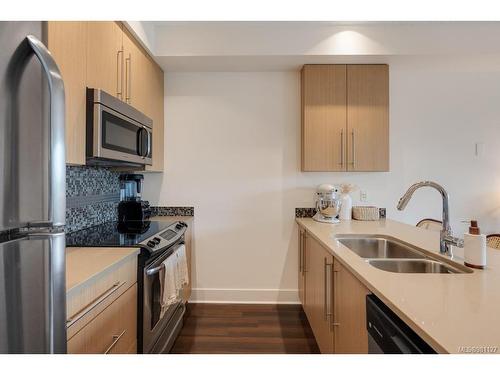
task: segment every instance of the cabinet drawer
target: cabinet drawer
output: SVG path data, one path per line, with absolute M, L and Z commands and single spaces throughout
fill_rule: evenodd
M 70 290 L 67 294 L 67 336 L 69 340 L 101 312 L 128 289 L 137 282 L 137 257 L 133 256 L 126 259 L 94 277 L 76 288 Z
M 89 323 L 70 339 L 67 344 L 67 350 L 69 354 L 123 354 L 136 352 L 137 330 L 137 283 L 130 288 L 98 315 Z

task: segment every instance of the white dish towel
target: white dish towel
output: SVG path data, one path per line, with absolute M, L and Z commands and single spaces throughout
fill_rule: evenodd
M 175 253 L 177 260 L 176 264 L 177 266 L 175 278 L 176 282 L 176 288 L 179 292 L 183 287 L 183 286 L 189 283 L 188 268 L 187 263 L 186 252 L 186 248 L 184 244 L 179 247 Z
M 176 303 L 180 297 L 180 292 L 184 286 L 189 282 L 186 253 L 185 245 L 181 245 L 178 249 L 163 262 L 159 275 L 161 291 L 160 301 L 161 305 L 161 308 L 160 319 L 168 309 L 170 305 Z
M 173 256 L 169 256 L 162 264 L 159 275 L 160 287 L 160 302 L 161 306 L 160 319 L 164 314 L 165 312 L 171 304 L 175 303 L 177 299 L 177 294 L 175 286 L 175 280 L 176 258 Z

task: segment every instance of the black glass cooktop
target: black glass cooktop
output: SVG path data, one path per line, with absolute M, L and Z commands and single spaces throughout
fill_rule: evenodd
M 113 221 L 76 231 L 66 235 L 66 245 L 72 247 L 118 247 L 133 246 L 162 231 L 172 224 L 176 220 L 172 220 L 172 222 L 164 221 L 128 222 L 124 223 Z

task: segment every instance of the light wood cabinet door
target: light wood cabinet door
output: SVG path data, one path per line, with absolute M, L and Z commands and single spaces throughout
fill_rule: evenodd
M 86 109 L 86 79 L 87 57 L 86 49 L 87 41 L 87 22 L 74 22 L 50 21 L 47 26 L 48 32 L 48 47 L 54 57 L 57 64 L 61 72 L 65 88 L 65 118 L 66 126 L 65 130 L 66 142 L 66 163 L 76 165 L 84 165 L 86 161 L 85 147 L 86 131 L 85 113 Z
M 304 309 L 306 304 L 305 293 L 305 274 L 304 270 L 305 248 L 305 230 L 301 227 L 299 227 L 298 234 L 299 239 L 298 246 L 298 291 L 299 299 Z
M 124 96 L 123 78 L 124 70 L 123 47 L 123 33 L 121 24 L 111 21 L 93 21 L 87 23 L 87 86 L 91 88 L 99 88 L 123 100 Z
M 311 273 L 312 252 L 315 248 L 310 246 L 314 240 L 308 235 L 307 231 L 304 230 L 304 258 L 303 262 L 304 284 L 304 289 L 305 303 L 303 304 L 303 308 L 306 314 L 308 320 L 311 326 L 312 326 L 316 315 L 315 312 L 318 308 L 315 306 L 316 296 L 317 292 L 315 288 L 317 283 L 316 278 L 317 278 L 314 269 Z
M 151 73 L 151 63 L 145 52 L 138 46 L 134 38 L 125 30 L 123 34 L 124 68 L 124 97 L 126 102 L 145 114 L 149 117 L 152 117 L 152 108 L 151 101 L 153 94 L 151 91 L 152 86 Z
M 332 322 L 333 296 L 333 292 L 331 276 L 333 263 L 333 257 L 321 244 L 309 235 L 306 236 L 307 259 L 306 284 L 306 313 L 317 343 L 321 353 L 334 353 L 334 332 Z
M 304 65 L 301 74 L 302 83 L 301 87 L 302 95 L 302 171 L 346 171 L 345 149 L 346 127 L 346 65 Z
M 124 293 L 69 340 L 67 344 L 67 350 L 69 354 L 124 354 L 136 352 L 137 332 L 137 284 L 135 284 Z
M 348 270 L 335 259 L 334 264 L 334 316 L 333 318 L 335 326 L 335 353 L 346 354 L 350 353 L 357 354 L 368 354 L 368 341 L 366 325 L 366 295 L 370 293 L 368 289 Z
M 66 251 L 66 282 L 69 289 L 66 294 L 67 328 L 67 338 L 70 339 L 118 298 L 133 285 L 137 283 L 137 269 L 138 260 L 137 256 L 132 256 L 125 259 L 104 271 L 99 268 L 100 261 L 94 262 L 90 261 L 82 263 L 81 258 L 77 255 L 82 252 L 80 248 L 68 248 Z M 88 275 L 94 275 L 82 285 L 75 287 L 79 282 L 82 277 L 88 277 Z M 95 258 L 99 259 L 100 255 L 93 254 L 91 249 L 89 249 L 90 255 L 86 255 L 90 258 Z
M 124 83 L 125 101 L 145 114 L 153 120 L 152 166 L 146 166 L 146 171 L 157 172 L 162 172 L 164 165 L 164 76 L 163 71 L 137 43 L 132 35 L 126 30 L 124 33 L 124 58 L 125 64 Z
M 165 104 L 164 99 L 164 72 L 154 61 L 150 61 L 149 75 L 148 82 L 150 82 L 150 88 L 149 93 L 151 109 L 150 110 L 150 115 L 153 120 L 153 133 L 154 131 L 152 150 L 152 165 L 146 167 L 146 171 L 157 172 L 162 172 L 164 169 L 165 158 L 164 147 L 165 136 L 164 129 L 164 108 Z
M 347 157 L 348 171 L 389 171 L 389 70 L 387 65 L 347 65 Z

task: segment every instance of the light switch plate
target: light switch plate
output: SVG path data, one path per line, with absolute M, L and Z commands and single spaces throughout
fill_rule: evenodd
M 484 155 L 484 142 L 476 142 L 475 145 L 475 157 L 480 158 Z

